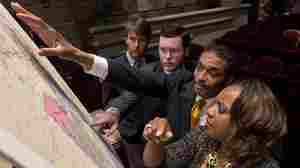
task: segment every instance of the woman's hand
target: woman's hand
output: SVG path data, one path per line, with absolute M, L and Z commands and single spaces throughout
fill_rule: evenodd
M 147 124 L 146 125 L 144 129 L 143 135 L 146 140 L 152 142 L 152 143 L 161 144 L 168 141 L 169 140 L 173 137 L 173 132 L 172 134 L 171 128 L 168 122 L 165 118 L 161 118 L 157 117 L 153 120 L 152 120 Z

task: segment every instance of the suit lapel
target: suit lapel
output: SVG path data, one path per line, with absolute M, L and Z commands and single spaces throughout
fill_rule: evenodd
M 192 87 L 191 82 L 187 83 L 182 86 L 177 88 L 178 95 L 174 93 L 172 96 L 173 101 L 173 104 L 170 104 L 168 110 L 168 118 L 173 129 L 175 137 L 175 139 L 177 139 L 185 135 L 190 129 L 190 112 L 192 104 L 193 98 Z
M 122 62 L 128 65 L 130 65 L 129 60 L 127 58 L 126 54 L 122 56 L 121 61 Z
M 182 106 L 181 109 L 183 114 L 182 114 L 184 119 L 182 120 L 184 121 L 183 125 L 185 129 L 185 131 L 188 131 L 190 128 L 191 122 L 190 124 L 191 116 L 190 111 L 191 111 L 194 95 L 192 89 L 192 82 L 189 82 L 183 86 L 183 89 L 181 93 L 180 92 L 181 101 L 182 99 L 181 106 Z

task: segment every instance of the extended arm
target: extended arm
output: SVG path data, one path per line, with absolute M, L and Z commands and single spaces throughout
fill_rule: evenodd
M 139 97 L 139 96 L 132 92 L 126 90 L 122 90 L 120 95 L 117 97 L 116 97 L 109 101 L 108 105 L 106 107 L 107 109 L 111 108 L 115 108 L 120 114 L 121 115 L 125 115 L 125 113 L 129 107 L 136 103 Z
M 49 25 L 41 18 L 33 14 L 27 10 L 17 3 L 11 3 L 12 8 L 14 9 L 18 18 L 24 22 L 47 44 L 48 48 L 42 48 L 37 50 L 39 55 L 48 56 L 58 56 L 63 59 L 71 60 L 77 63 L 83 67 L 85 71 L 94 75 L 98 76 L 101 80 L 105 80 L 107 78 L 115 84 L 119 84 L 123 88 L 137 92 L 146 92 L 146 94 L 153 96 L 166 96 L 168 89 L 168 85 L 163 75 L 158 75 L 157 73 L 143 72 L 138 73 L 137 71 L 131 68 L 125 66 L 121 64 L 95 55 L 90 53 L 85 52 L 75 47 L 63 37 L 63 35 L 59 33 L 53 28 Z M 156 92 L 160 92 L 159 94 Z

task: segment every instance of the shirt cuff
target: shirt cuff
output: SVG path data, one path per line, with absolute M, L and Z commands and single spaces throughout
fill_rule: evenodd
M 95 55 L 94 58 L 94 64 L 93 64 L 91 69 L 88 71 L 86 71 L 86 73 L 99 77 L 101 81 L 105 80 L 108 74 L 108 63 L 106 59 L 102 57 L 98 56 Z
M 118 108 L 114 107 L 110 107 L 104 111 L 109 112 L 120 115 L 120 110 Z

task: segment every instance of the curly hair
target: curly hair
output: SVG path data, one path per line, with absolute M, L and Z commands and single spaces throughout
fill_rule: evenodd
M 232 84 L 238 86 L 241 90 L 239 97 L 235 100 L 230 110 L 232 123 L 234 123 L 237 129 L 234 135 L 223 143 L 222 152 L 225 157 L 232 159 L 245 166 L 242 167 L 248 167 L 253 164 L 253 163 L 269 157 L 267 148 L 280 137 L 284 135 L 287 131 L 286 115 L 282 109 L 277 99 L 268 86 L 259 80 L 245 80 Z
M 224 86 L 227 86 L 233 83 L 233 82 L 243 78 L 245 78 L 240 76 L 241 70 L 243 66 L 248 64 L 249 62 L 249 54 L 246 52 L 238 48 L 226 43 L 223 39 L 219 38 L 217 38 L 208 43 L 207 45 L 203 46 L 204 48 L 203 52 L 207 51 L 215 53 L 215 55 L 223 60 L 224 60 L 225 66 L 224 64 L 225 75 L 223 83 L 224 81 Z

